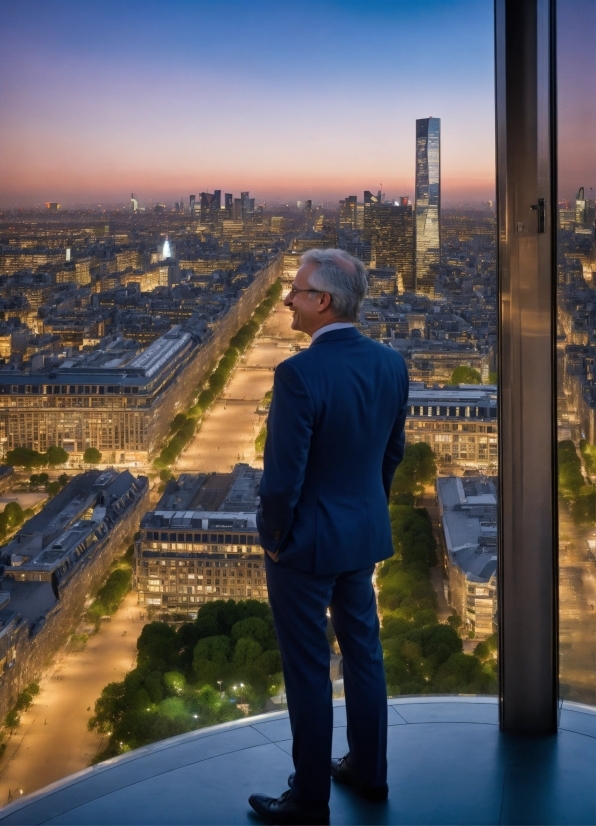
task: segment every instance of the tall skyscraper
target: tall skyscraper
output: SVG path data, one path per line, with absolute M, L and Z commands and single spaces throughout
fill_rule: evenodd
M 440 261 L 440 118 L 416 119 L 416 171 L 415 194 L 415 262 L 416 292 L 434 296 L 434 283 L 436 276 L 436 268 Z
M 581 227 L 585 226 L 586 212 L 585 187 L 580 187 L 576 197 L 575 208 L 575 224 Z

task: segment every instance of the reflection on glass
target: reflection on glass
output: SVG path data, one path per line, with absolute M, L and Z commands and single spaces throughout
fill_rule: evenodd
M 434 296 L 434 285 L 441 253 L 440 219 L 441 203 L 440 180 L 440 118 L 430 118 L 416 120 L 416 160 L 415 243 L 416 288 L 418 292 Z
M 406 456 L 395 477 L 390 506 L 396 556 L 381 566 L 377 578 L 389 692 L 396 694 L 425 693 L 496 693 L 496 634 L 497 502 L 496 497 L 497 443 L 495 217 L 490 201 L 479 206 L 461 205 L 441 210 L 442 261 L 433 282 L 434 298 L 419 293 L 415 298 L 417 313 L 405 314 L 411 328 L 402 332 L 397 324 L 390 324 L 391 338 L 385 343 L 403 353 L 410 371 L 409 415 L 406 424 Z M 368 334 L 375 336 L 374 308 L 379 315 L 391 300 L 397 319 L 400 308 L 413 301 L 413 295 L 390 298 L 370 300 Z
M 363 2 L 357 14 L 317 3 L 305 8 L 300 32 L 286 16 L 248 13 L 251 37 L 262 36 L 244 86 L 218 66 L 219 27 L 229 27 L 228 12 L 214 11 L 210 24 L 183 3 L 174 3 L 191 50 L 197 25 L 206 27 L 204 64 L 184 62 L 180 43 L 165 45 L 158 57 L 168 92 L 169 133 L 184 136 L 176 153 L 158 130 L 149 131 L 142 151 L 125 118 L 154 108 L 155 90 L 129 71 L 131 61 L 151 76 L 145 33 L 161 29 L 150 7 L 119 29 L 110 60 L 113 78 L 96 70 L 106 54 L 77 50 L 75 70 L 64 74 L 59 38 L 69 45 L 86 39 L 89 27 L 83 8 L 63 28 L 58 18 L 42 22 L 14 3 L 9 22 L 10 101 L 19 101 L 3 139 L 10 148 L 10 193 L 0 205 L 1 344 L 0 441 L 4 452 L 41 462 L 54 446 L 65 449 L 69 471 L 112 464 L 151 477 L 152 501 L 135 520 L 135 550 L 118 562 L 64 652 L 70 668 L 83 648 L 96 665 L 94 633 L 109 637 L 100 699 L 89 706 L 72 749 L 82 744 L 88 717 L 102 759 L 184 731 L 285 706 L 285 694 L 255 522 L 257 490 L 274 367 L 309 342 L 293 330 L 280 296 L 294 278 L 302 251 L 339 245 L 369 265 L 369 293 L 358 323 L 361 332 L 402 353 L 411 375 L 406 458 L 396 477 L 389 504 L 396 556 L 379 566 L 376 581 L 389 693 L 496 693 L 496 295 L 493 136 L 492 0 L 436 9 L 434 44 L 422 62 L 397 61 L 380 74 L 374 61 L 359 65 L 352 59 L 364 40 L 379 44 L 379 54 L 429 37 L 427 11 L 405 15 L 399 4 L 387 4 L 376 14 Z M 29 791 L 89 762 L 82 748 L 79 764 L 45 760 L 49 774 L 40 776 L 24 748 L 12 769 Z M 35 135 L 40 94 L 57 127 L 50 155 L 22 139 Z M 329 623 L 330 671 L 336 698 L 343 695 L 341 654 Z M 70 724 L 67 688 L 57 679 L 53 723 Z M 341 31 L 325 54 L 301 30 Z M 53 495 L 61 485 L 40 472 L 22 483 Z M 83 119 L 67 101 L 84 99 L 103 119 Z M 126 107 L 114 107 L 114 77 L 126 79 Z M 211 179 L 193 179 L 198 141 Z M 336 85 L 338 118 L 329 119 L 329 91 L 321 76 Z M 187 106 L 198 82 L 209 94 L 199 109 Z M 356 128 L 353 121 L 354 83 L 365 88 Z M 92 25 L 112 31 L 111 15 L 94 12 Z M 31 73 L 27 55 L 40 52 L 44 71 Z M 31 50 L 33 18 L 44 48 Z M 239 16 L 235 36 L 243 49 L 246 31 Z M 439 96 L 442 118 L 425 116 Z M 11 670 L 15 650 L 7 644 L 5 668 Z M 239 190 L 248 174 L 257 194 Z M 44 750 L 53 749 L 41 716 Z M 133 593 L 122 602 L 133 567 Z M 452 151 L 441 159 L 441 139 Z M 205 130 L 205 113 L 217 128 Z
M 560 606 L 560 695 L 567 699 L 596 704 L 596 375 L 596 249 L 595 245 L 596 131 L 596 53 L 594 47 L 594 33 L 596 29 L 596 7 L 588 0 L 558 3 L 558 167 L 559 171 L 558 236 L 558 415 Z

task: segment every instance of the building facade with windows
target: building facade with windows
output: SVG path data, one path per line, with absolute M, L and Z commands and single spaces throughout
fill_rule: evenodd
M 365 211 L 364 226 L 364 238 L 371 243 L 371 265 L 378 268 L 390 267 L 396 270 L 400 293 L 413 291 L 415 286 L 414 273 L 414 251 L 412 206 L 387 203 L 371 203 Z
M 121 472 L 110 468 L 106 471 L 92 470 L 72 477 L 64 489 L 51 499 L 41 511 L 24 523 L 9 543 L 3 546 L 0 561 L 2 574 L 0 578 L 0 714 L 4 717 L 19 693 L 47 667 L 47 663 L 81 620 L 86 599 L 99 588 L 111 563 L 131 543 L 141 515 L 149 503 L 149 484 L 146 476 L 135 477 L 127 469 Z
M 461 385 L 454 387 L 428 388 L 412 383 L 410 387 L 408 402 L 408 417 L 406 421 L 406 442 L 426 442 L 433 449 L 439 463 L 455 465 L 467 469 L 496 470 L 498 458 L 497 391 L 494 385 Z
M 258 485 L 263 472 L 241 463 L 229 474 L 185 474 L 169 482 L 155 510 L 146 513 L 141 522 L 139 539 L 135 542 L 134 577 L 140 605 L 162 613 L 184 614 L 192 618 L 203 603 L 221 599 L 255 599 L 265 601 L 267 596 L 263 551 L 260 547 L 256 525 L 256 512 L 258 505 Z
M 282 259 L 278 256 L 261 270 L 249 286 L 209 332 L 200 321 L 174 326 L 147 347 L 122 338 L 108 339 L 90 352 L 34 358 L 29 365 L 20 369 L 11 366 L 0 370 L 0 448 L 4 454 L 18 445 L 43 452 L 52 444 L 62 447 L 75 459 L 81 459 L 87 447 L 97 448 L 109 463 L 134 462 L 145 463 L 160 446 L 174 416 L 192 404 L 209 369 L 227 347 L 230 339 L 250 317 L 272 283 L 281 275 Z

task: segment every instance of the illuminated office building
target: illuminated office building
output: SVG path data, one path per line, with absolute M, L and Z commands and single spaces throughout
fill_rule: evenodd
M 267 599 L 263 552 L 260 546 L 256 524 L 256 512 L 258 505 L 258 486 L 262 472 L 244 464 L 238 464 L 230 474 L 185 474 L 169 482 L 156 508 L 142 517 L 139 537 L 135 544 L 134 573 L 140 606 L 195 615 L 201 604 L 218 599 Z
M 340 229 L 348 229 L 352 230 L 357 228 L 357 196 L 353 195 L 347 197 L 339 202 L 339 225 Z
M 435 267 L 439 264 L 441 239 L 440 232 L 440 118 L 416 119 L 416 170 L 415 193 L 415 258 L 416 292 L 434 296 Z
M 575 205 L 575 224 L 584 227 L 586 216 L 586 206 L 585 191 L 584 187 L 581 186 L 577 194 Z
M 400 292 L 414 291 L 413 217 L 411 204 L 403 206 L 388 203 L 386 204 L 370 202 L 364 212 L 364 238 L 371 243 L 371 264 L 378 268 L 395 268 Z
M 495 386 L 485 385 L 436 388 L 425 388 L 421 385 L 413 384 L 410 388 L 408 400 L 408 417 L 406 423 L 406 439 L 408 443 L 426 442 L 433 450 L 439 462 L 454 465 L 464 469 L 479 469 L 496 472 L 498 457 L 497 395 Z

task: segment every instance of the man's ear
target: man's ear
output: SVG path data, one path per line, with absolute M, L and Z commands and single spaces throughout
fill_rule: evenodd
M 329 293 L 323 292 L 319 294 L 319 304 L 318 308 L 317 308 L 319 312 L 323 312 L 330 306 L 331 302 L 331 297 Z

